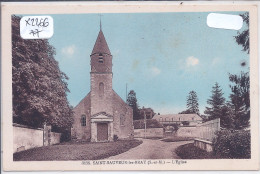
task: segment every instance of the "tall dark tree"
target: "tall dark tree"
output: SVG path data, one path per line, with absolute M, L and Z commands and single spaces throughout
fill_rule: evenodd
M 13 103 L 13 122 L 24 124 L 35 127 L 42 127 L 45 122 L 56 127 L 66 127 L 71 125 L 73 120 L 72 117 L 72 110 L 68 102 L 66 93 L 69 92 L 66 81 L 69 78 L 59 69 L 58 62 L 54 59 L 55 51 L 54 47 L 49 44 L 48 40 L 44 39 L 36 39 L 26 40 L 21 38 L 19 28 L 20 20 L 21 18 L 17 16 L 12 16 L 12 81 Z
M 207 99 L 207 103 L 209 106 L 208 108 L 207 106 L 204 112 L 206 115 L 210 117 L 210 119 L 220 118 L 222 114 L 221 111 L 225 103 L 225 97 L 224 99 L 222 90 L 217 82 L 216 82 L 212 89 L 212 94 L 208 100 Z
M 189 94 L 187 98 L 187 102 L 186 106 L 187 104 L 187 109 L 190 113 L 194 113 L 199 114 L 199 108 L 198 99 L 197 95 L 195 91 L 191 91 L 190 93 L 189 91 Z
M 225 101 L 225 97 L 224 99 L 222 90 L 217 82 L 216 82 L 212 89 L 212 94 L 208 100 L 207 99 L 207 104 L 210 106 L 206 107 L 206 108 L 204 112 L 208 117 L 210 120 L 213 119 L 220 118 L 220 121 L 221 127 L 230 128 L 232 127 L 232 118 L 230 114 L 229 113 L 229 109 L 226 104 Z
M 232 111 L 234 122 L 235 129 L 241 129 L 245 128 L 249 126 L 250 114 L 250 84 L 249 73 L 247 72 L 242 72 L 239 75 L 229 74 L 229 80 L 234 84 L 230 86 L 232 92 L 230 95 L 230 104 Z
M 234 84 L 230 86 L 232 92 L 230 95 L 230 106 L 232 110 L 232 114 L 234 118 L 234 127 L 237 129 L 242 129 L 248 127 L 250 123 L 249 124 L 250 116 L 250 79 L 249 72 L 242 72 L 239 74 L 229 74 L 229 80 Z M 247 52 L 249 54 L 250 50 L 250 46 L 249 43 L 250 39 L 249 32 L 249 13 L 247 12 L 241 15 L 243 19 L 247 26 L 247 28 L 241 33 L 238 32 L 238 34 L 235 38 L 238 45 L 242 45 L 243 49 L 243 51 Z
M 139 111 L 139 107 L 137 101 L 136 94 L 134 90 L 130 90 L 129 94 L 128 92 L 127 104 L 132 107 L 133 111 L 133 120 L 137 120 L 141 119 Z
M 243 19 L 244 23 L 246 23 L 247 27 L 244 31 L 240 32 L 239 31 L 237 36 L 235 36 L 236 41 L 238 45 L 242 45 L 243 49 L 244 52 L 245 50 L 248 54 L 250 52 L 249 41 L 249 13 L 247 12 L 245 13 L 240 15 Z

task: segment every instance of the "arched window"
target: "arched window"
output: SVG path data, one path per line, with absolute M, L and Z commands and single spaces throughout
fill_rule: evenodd
M 122 114 L 120 116 L 120 125 L 123 126 L 125 125 L 125 116 L 126 115 Z
M 104 93 L 104 85 L 101 81 L 99 84 L 99 96 L 102 97 L 103 97 Z
M 98 59 L 99 63 L 103 63 L 104 62 L 103 57 L 103 56 L 100 52 Z
M 81 117 L 81 126 L 86 126 L 86 117 L 87 116 L 83 115 Z

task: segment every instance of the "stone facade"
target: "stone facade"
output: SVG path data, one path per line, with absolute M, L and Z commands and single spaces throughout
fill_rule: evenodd
M 93 142 L 97 142 L 112 141 L 116 138 L 123 139 L 129 139 L 133 138 L 134 133 L 133 126 L 133 112 L 132 108 L 128 106 L 112 88 L 112 80 L 113 76 L 112 69 L 112 56 L 109 49 L 102 31 L 101 28 L 92 52 L 90 56 L 91 60 L 91 73 L 90 71 L 91 90 L 88 94 L 74 109 L 74 123 L 72 129 L 72 138 L 79 139 L 83 139 L 90 140 Z
M 90 132 L 91 130 L 90 126 L 88 126 L 87 125 L 90 125 L 91 121 L 90 116 L 90 93 L 88 93 L 88 95 L 73 109 L 74 113 L 74 121 L 71 134 L 72 138 L 81 139 L 87 139 L 87 140 L 91 138 Z M 81 125 L 81 119 L 84 114 L 86 116 L 86 126 L 84 126 Z

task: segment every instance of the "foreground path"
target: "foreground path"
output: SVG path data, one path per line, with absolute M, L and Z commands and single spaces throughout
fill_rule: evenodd
M 115 159 L 113 160 L 120 159 L 180 159 L 180 157 L 175 153 L 175 149 L 181 145 L 182 145 L 193 142 L 194 141 L 190 141 L 170 142 L 166 142 L 159 140 L 146 139 L 142 139 L 143 143 L 140 145 L 136 147 L 131 149 L 128 151 L 118 155 L 109 157 L 110 158 L 106 158 L 110 160 Z

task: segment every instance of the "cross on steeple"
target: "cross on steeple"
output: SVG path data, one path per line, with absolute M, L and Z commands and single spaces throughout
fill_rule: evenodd
M 99 14 L 100 18 L 100 30 L 102 30 L 102 21 L 101 20 L 102 14 Z

